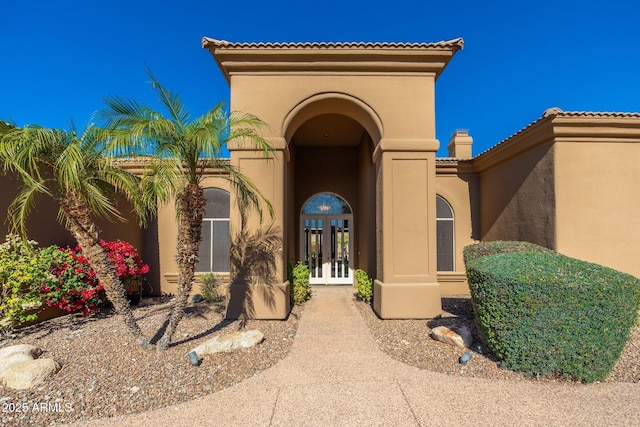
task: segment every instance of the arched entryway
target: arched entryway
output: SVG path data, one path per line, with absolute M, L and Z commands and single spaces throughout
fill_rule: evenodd
M 312 285 L 353 285 L 354 269 L 363 269 L 373 276 L 376 271 L 376 240 L 375 229 L 376 173 L 373 158 L 374 143 L 367 129 L 358 121 L 348 115 L 326 112 L 324 103 L 310 104 L 305 111 L 306 120 L 298 124 L 288 143 L 290 157 L 287 166 L 287 199 L 290 217 L 287 259 L 291 262 L 302 261 L 309 266 Z M 314 108 L 317 115 L 312 115 L 308 110 Z
M 300 258 L 308 267 L 310 271 L 310 281 L 312 285 L 353 285 L 353 266 L 351 260 L 354 242 L 354 225 L 352 209 L 344 199 L 337 195 L 329 193 L 319 193 L 307 200 L 303 206 L 300 216 L 300 234 L 301 238 L 300 247 L 301 251 Z

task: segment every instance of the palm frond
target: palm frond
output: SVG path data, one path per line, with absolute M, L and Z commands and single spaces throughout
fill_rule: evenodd
M 83 181 L 86 177 L 85 168 L 88 158 L 83 156 L 84 153 L 80 144 L 80 141 L 76 139 L 70 142 L 55 160 L 54 166 L 57 173 L 58 187 L 62 188 L 68 187 L 79 191 L 85 183 Z
M 275 215 L 272 204 L 264 196 L 253 182 L 237 168 L 230 164 L 225 162 L 216 162 L 216 166 L 228 174 L 227 179 L 234 190 L 236 196 L 236 200 L 241 211 L 246 211 L 255 209 L 258 214 L 261 222 L 263 217 L 262 202 L 266 205 L 271 219 Z
M 34 181 L 32 181 L 24 185 L 9 207 L 7 212 L 12 230 L 19 234 L 19 235 L 25 238 L 27 234 L 26 225 L 26 220 L 30 211 L 34 204 L 35 196 L 39 193 L 43 192 L 41 187 Z
M 146 71 L 151 80 L 152 87 L 157 94 L 161 102 L 169 112 L 172 118 L 182 127 L 186 126 L 190 119 L 190 114 L 182 102 L 179 95 L 170 91 L 160 84 L 160 83 L 148 65 L 147 66 Z

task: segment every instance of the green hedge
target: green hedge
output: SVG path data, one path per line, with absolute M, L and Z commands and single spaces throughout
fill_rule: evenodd
M 532 243 L 521 241 L 494 241 L 490 242 L 483 242 L 465 247 L 463 251 L 463 257 L 465 265 L 470 261 L 484 256 L 493 255 L 501 253 L 538 252 L 545 253 L 555 253 L 554 251 Z
M 546 251 L 495 254 L 468 260 L 467 269 L 476 325 L 482 340 L 499 359 L 502 366 L 534 376 L 557 376 L 587 382 L 602 380 L 606 377 L 618 359 L 628 339 L 631 328 L 635 325 L 640 303 L 640 280 L 632 276 L 604 267 Z

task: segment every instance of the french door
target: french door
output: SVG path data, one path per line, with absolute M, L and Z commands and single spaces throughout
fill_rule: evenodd
M 329 215 L 303 215 L 301 217 L 301 257 L 310 269 L 310 281 L 312 285 L 353 285 L 353 268 L 351 262 L 351 256 L 353 249 L 353 233 L 353 214 Z

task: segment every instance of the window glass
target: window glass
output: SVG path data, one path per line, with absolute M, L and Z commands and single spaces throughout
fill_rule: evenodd
M 222 189 L 214 188 L 208 188 L 204 190 L 204 195 L 206 200 L 205 211 L 202 227 L 202 238 L 199 250 L 199 261 L 196 267 L 196 272 L 229 272 L 230 268 L 230 233 L 229 226 L 230 194 Z
M 339 214 L 351 214 L 351 208 L 345 200 L 336 195 L 328 193 L 320 193 L 310 198 L 305 204 L 302 209 L 302 214 L 330 214 L 334 215 Z
M 200 244 L 199 253 L 199 260 L 195 270 L 198 272 L 207 272 L 212 270 L 210 268 L 212 251 L 211 244 L 212 238 L 211 240 L 212 223 L 211 221 L 203 220 L 202 229 L 202 239 Z
M 453 219 L 453 212 L 450 206 L 441 196 L 437 196 L 437 202 L 436 206 L 437 212 L 437 218 L 440 219 L 449 218 Z
M 214 188 L 208 188 L 204 190 L 204 194 L 206 201 L 204 218 L 223 218 L 228 219 L 230 210 L 230 194 L 222 189 Z
M 213 271 L 218 272 L 230 272 L 230 238 L 229 221 L 217 221 L 213 223 L 213 234 L 215 238 L 213 244 Z
M 437 271 L 455 271 L 454 257 L 455 255 L 454 234 L 454 218 L 453 211 L 447 201 L 440 196 L 437 196 L 437 245 Z

